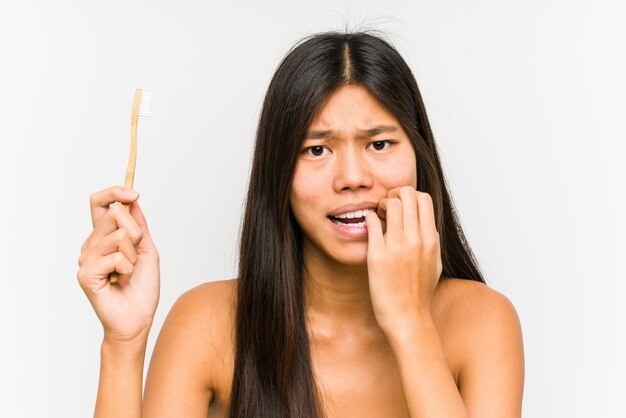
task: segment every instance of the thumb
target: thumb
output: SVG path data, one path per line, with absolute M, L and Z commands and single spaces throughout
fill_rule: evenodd
M 154 247 L 154 245 L 148 228 L 147 221 L 139 205 L 138 201 L 132 201 L 130 208 L 130 213 L 137 223 L 141 230 L 143 235 L 150 247 Z M 143 246 L 141 243 L 139 247 Z M 143 244 L 143 238 L 142 241 Z
M 147 232 L 148 228 L 146 219 L 143 213 L 137 200 L 131 202 L 130 209 L 130 213 L 144 233 Z

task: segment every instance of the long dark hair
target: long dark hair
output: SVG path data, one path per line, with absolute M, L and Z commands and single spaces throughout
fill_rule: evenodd
M 289 197 L 294 170 L 302 141 L 310 124 L 330 96 L 341 87 L 347 85 L 362 85 L 398 120 L 412 142 L 416 154 L 418 190 L 429 193 L 433 199 L 437 229 L 440 235 L 443 277 L 454 277 L 484 282 L 477 263 L 463 233 L 446 186 L 437 151 L 422 99 L 412 72 L 397 50 L 381 37 L 367 32 L 349 33 L 328 32 L 305 38 L 293 47 L 280 64 L 268 88 L 259 122 L 241 235 L 235 333 L 235 362 L 229 413 L 229 418 L 316 418 L 324 416 L 311 365 L 304 307 L 301 232 L 291 213 Z

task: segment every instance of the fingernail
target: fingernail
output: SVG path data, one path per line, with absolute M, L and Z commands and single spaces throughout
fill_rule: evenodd
M 125 189 L 124 192 L 128 197 L 135 198 L 137 197 L 139 193 L 135 191 L 127 189 Z

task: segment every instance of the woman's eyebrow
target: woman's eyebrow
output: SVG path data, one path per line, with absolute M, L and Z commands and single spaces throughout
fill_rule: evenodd
M 397 130 L 397 126 L 385 125 L 380 125 L 370 129 L 359 130 L 358 132 L 358 136 L 361 137 L 371 137 L 377 135 L 381 133 L 389 132 L 393 132 Z
M 372 137 L 381 133 L 388 132 L 393 132 L 399 129 L 395 126 L 387 125 L 381 125 L 368 129 L 357 130 L 357 137 Z M 308 132 L 305 139 L 325 139 L 331 137 L 335 135 L 335 130 L 313 130 Z
M 312 130 L 314 131 L 309 131 L 306 136 L 305 139 L 325 139 L 333 136 L 335 131 L 331 130 Z

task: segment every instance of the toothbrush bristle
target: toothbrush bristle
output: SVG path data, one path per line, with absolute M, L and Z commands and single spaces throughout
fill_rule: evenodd
M 151 115 L 150 109 L 151 101 L 154 93 L 147 91 L 142 91 L 141 94 L 139 106 L 138 111 L 138 117 L 150 117 Z

